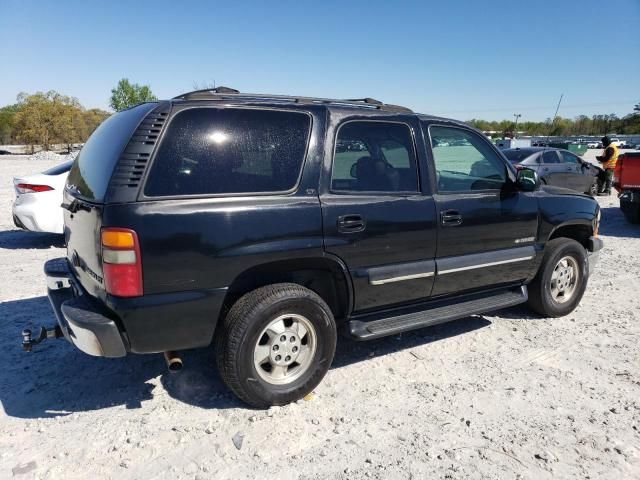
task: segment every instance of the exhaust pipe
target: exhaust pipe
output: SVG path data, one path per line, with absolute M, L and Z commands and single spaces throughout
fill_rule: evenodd
M 164 351 L 164 357 L 167 364 L 168 369 L 170 373 L 174 373 L 178 372 L 182 369 L 183 363 L 181 358 L 176 352 L 172 351 Z

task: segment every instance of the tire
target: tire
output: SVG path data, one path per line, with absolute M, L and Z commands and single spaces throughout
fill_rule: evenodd
M 599 191 L 599 183 L 597 179 L 595 179 L 590 186 L 588 193 L 587 191 L 586 193 L 593 197 L 597 196 L 597 195 Z
M 530 308 L 539 314 L 546 317 L 560 317 L 569 314 L 576 308 L 583 296 L 588 282 L 588 258 L 585 248 L 576 241 L 568 238 L 557 238 L 548 242 L 545 248 L 543 259 L 537 274 L 528 287 L 529 295 L 528 304 Z M 568 269 L 577 272 L 577 277 L 572 283 L 570 274 L 566 275 Z M 566 285 L 566 289 L 559 288 Z M 560 264 L 561 260 L 565 263 Z
M 620 207 L 625 217 L 630 223 L 635 224 L 640 224 L 640 204 L 636 203 L 629 202 L 625 202 L 621 201 L 620 203 Z
M 336 325 L 330 307 L 314 292 L 297 284 L 281 283 L 259 288 L 242 296 L 230 309 L 216 335 L 216 353 L 218 369 L 225 384 L 244 402 L 254 407 L 260 408 L 288 404 L 301 398 L 313 390 L 325 376 L 333 360 L 337 337 Z

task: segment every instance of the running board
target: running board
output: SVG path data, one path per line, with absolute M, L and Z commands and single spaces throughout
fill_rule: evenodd
M 471 315 L 479 314 L 514 306 L 526 302 L 528 298 L 527 287 L 523 286 L 515 289 L 494 291 L 489 293 L 470 295 L 461 298 L 456 301 L 452 299 L 447 302 L 434 302 L 433 307 L 418 311 L 390 317 L 366 320 L 367 316 L 350 320 L 347 324 L 348 334 L 357 340 L 368 340 L 395 334 L 467 317 Z

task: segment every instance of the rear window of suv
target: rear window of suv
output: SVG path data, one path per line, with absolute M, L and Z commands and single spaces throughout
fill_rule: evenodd
M 133 133 L 143 118 L 158 104 L 154 103 L 145 103 L 112 115 L 101 124 L 89 138 L 79 153 L 73 164 L 66 184 L 78 195 L 88 200 L 96 202 L 102 202 L 115 166 L 121 154 L 127 145 Z
M 297 183 L 305 156 L 311 123 L 309 114 L 289 111 L 230 108 L 192 108 L 178 113 L 172 120 L 155 156 L 143 193 L 148 197 L 283 192 L 291 190 Z

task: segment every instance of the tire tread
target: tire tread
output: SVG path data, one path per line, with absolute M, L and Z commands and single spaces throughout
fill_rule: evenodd
M 314 292 L 298 284 L 292 283 L 279 283 L 265 286 L 244 294 L 229 310 L 217 332 L 215 340 L 216 360 L 220 374 L 225 384 L 244 402 L 252 406 L 260 408 L 271 406 L 251 395 L 243 386 L 238 377 L 236 368 L 237 362 L 241 361 L 238 356 L 244 335 L 247 329 L 251 328 L 251 323 L 254 317 L 252 313 L 263 306 L 272 304 L 279 300 L 295 298 L 305 298 L 317 303 L 333 321 L 330 308 L 322 298 Z

